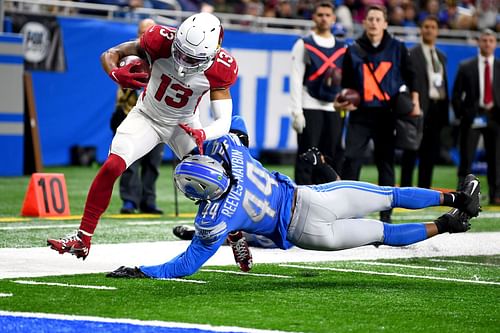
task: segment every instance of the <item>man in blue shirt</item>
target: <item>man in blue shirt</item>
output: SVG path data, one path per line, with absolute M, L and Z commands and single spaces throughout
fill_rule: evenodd
M 415 243 L 445 232 L 466 232 L 470 227 L 469 219 L 479 214 L 479 180 L 470 174 L 463 192 L 445 193 L 428 189 L 387 187 L 356 181 L 339 181 L 318 185 L 297 186 L 290 178 L 277 172 L 270 172 L 251 156 L 249 150 L 241 142 L 237 135 L 231 133 L 215 140 L 204 142 L 205 155 L 192 155 L 185 158 L 176 168 L 174 178 L 177 187 L 188 197 L 200 203 L 195 220 L 195 235 L 186 251 L 168 262 L 159 265 L 130 268 L 123 266 L 108 274 L 109 277 L 126 277 L 175 278 L 194 274 L 222 245 L 230 232 L 239 230 L 268 237 L 281 249 L 287 249 L 295 245 L 301 248 L 328 251 L 352 248 L 370 244 L 382 244 L 394 246 L 402 246 Z M 433 222 L 392 225 L 361 217 L 369 213 L 396 207 L 416 209 L 441 205 L 456 207 Z

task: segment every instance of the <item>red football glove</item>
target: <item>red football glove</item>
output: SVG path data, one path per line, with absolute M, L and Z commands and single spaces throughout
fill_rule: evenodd
M 206 138 L 206 135 L 203 129 L 194 129 L 190 127 L 186 124 L 179 124 L 180 127 L 188 134 L 192 137 L 194 138 L 199 150 L 200 154 L 203 155 L 203 143 Z
M 149 79 L 149 73 L 143 72 L 134 72 L 134 66 L 141 66 L 141 62 L 139 60 L 135 60 L 124 66 L 115 68 L 109 73 L 110 77 L 123 88 L 134 89 L 140 89 L 146 87 L 147 85 L 146 81 Z

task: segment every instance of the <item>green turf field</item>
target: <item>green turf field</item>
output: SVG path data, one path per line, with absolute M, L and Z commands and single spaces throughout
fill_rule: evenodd
M 355 262 L 346 262 L 315 264 L 312 270 L 308 264 L 305 268 L 262 264 L 253 269 L 254 275 L 237 275 L 211 271 L 209 267 L 187 279 L 206 283 L 191 283 L 175 281 L 133 280 L 119 280 L 107 278 L 100 274 L 28 279 L 32 281 L 78 285 L 115 287 L 111 290 L 99 290 L 72 288 L 57 286 L 19 284 L 19 279 L 0 280 L 0 291 L 12 293 L 14 297 L 0 298 L 0 310 L 53 313 L 196 323 L 308 332 L 497 332 L 500 325 L 498 302 L 500 295 L 500 256 L 488 257 L 470 257 L 465 260 L 476 265 L 439 262 L 422 259 L 382 261 L 407 266 L 401 267 L 374 266 Z M 341 272 L 328 270 L 333 268 L 369 272 L 382 272 L 386 275 Z M 483 281 L 496 282 L 496 285 L 478 284 L 471 282 L 458 282 L 453 279 L 474 281 L 479 278 Z M 413 268 L 424 266 L 445 269 L 436 271 Z M 443 280 L 418 278 L 411 275 L 429 276 Z M 234 267 L 223 267 L 225 271 L 236 271 Z
M 102 274 L 67 275 L 33 278 L 18 278 L 0 279 L 0 295 L 11 293 L 12 297 L 0 297 L 0 310 L 169 321 L 301 332 L 500 332 L 500 253 L 484 256 L 396 259 L 371 261 L 344 261 L 285 265 L 256 263 L 250 274 L 238 274 L 236 266 L 208 267 L 182 281 L 126 280 L 109 279 Z M 44 172 L 60 172 L 65 174 L 72 216 L 65 219 L 46 219 L 20 218 L 19 214 L 29 177 L 0 178 L 0 248 L 21 248 L 45 246 L 46 237 L 58 237 L 77 228 L 88 188 L 98 168 L 66 167 L 62 168 L 47 168 Z M 179 217 L 175 217 L 174 192 L 171 180 L 172 166 L 164 165 L 158 183 L 158 206 L 166 212 L 163 216 L 140 216 L 132 217 L 117 215 L 121 204 L 116 186 L 110 207 L 97 228 L 92 244 L 100 244 L 174 240 L 171 229 L 174 225 L 189 223 L 196 209 L 192 202 L 179 195 Z M 485 205 L 481 216 L 473 221 L 472 232 L 500 231 L 500 209 Z M 395 210 L 394 222 L 430 221 L 447 210 L 439 207 L 416 211 Z M 455 167 L 439 167 L 435 173 L 435 187 L 453 189 L 456 185 Z M 361 180 L 376 182 L 376 172 L 373 167 L 364 167 Z M 20 280 L 63 284 L 59 285 L 24 285 Z M 271 167 L 291 176 L 291 167 Z M 110 289 L 82 289 L 77 286 L 104 286 Z M 481 176 L 484 194 L 486 178 Z

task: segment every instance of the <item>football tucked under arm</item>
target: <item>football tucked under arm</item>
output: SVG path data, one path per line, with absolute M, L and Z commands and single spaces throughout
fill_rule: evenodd
M 119 66 L 111 70 L 109 74 L 112 79 L 119 84 L 122 88 L 136 89 L 140 89 L 146 86 L 150 76 L 150 68 L 148 62 L 136 56 L 128 56 L 120 59 Z

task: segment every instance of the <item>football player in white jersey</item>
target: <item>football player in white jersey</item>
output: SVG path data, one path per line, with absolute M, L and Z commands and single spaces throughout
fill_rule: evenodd
M 84 260 L 89 252 L 92 236 L 100 218 L 109 205 L 115 181 L 130 165 L 150 151 L 160 142 L 167 143 L 180 159 L 198 146 L 199 153 L 203 154 L 203 140 L 214 139 L 228 133 L 231 124 L 232 102 L 229 88 L 237 80 L 238 68 L 235 60 L 228 52 L 221 48 L 223 29 L 218 18 L 208 13 L 199 13 L 191 16 L 181 23 L 178 29 L 155 25 L 145 32 L 139 40 L 123 43 L 104 52 L 101 57 L 101 62 L 106 73 L 123 88 L 137 89 L 144 88 L 136 105 L 118 128 L 110 149 L 110 154 L 96 176 L 89 191 L 79 230 L 60 239 L 49 239 L 47 244 L 60 253 L 69 252 Z M 198 105 L 203 95 L 209 91 L 214 120 L 210 125 L 202 128 L 198 114 Z M 152 68 L 150 73 L 136 71 L 140 64 L 139 59 L 119 68 L 120 59 L 131 55 L 135 55 L 147 60 Z

